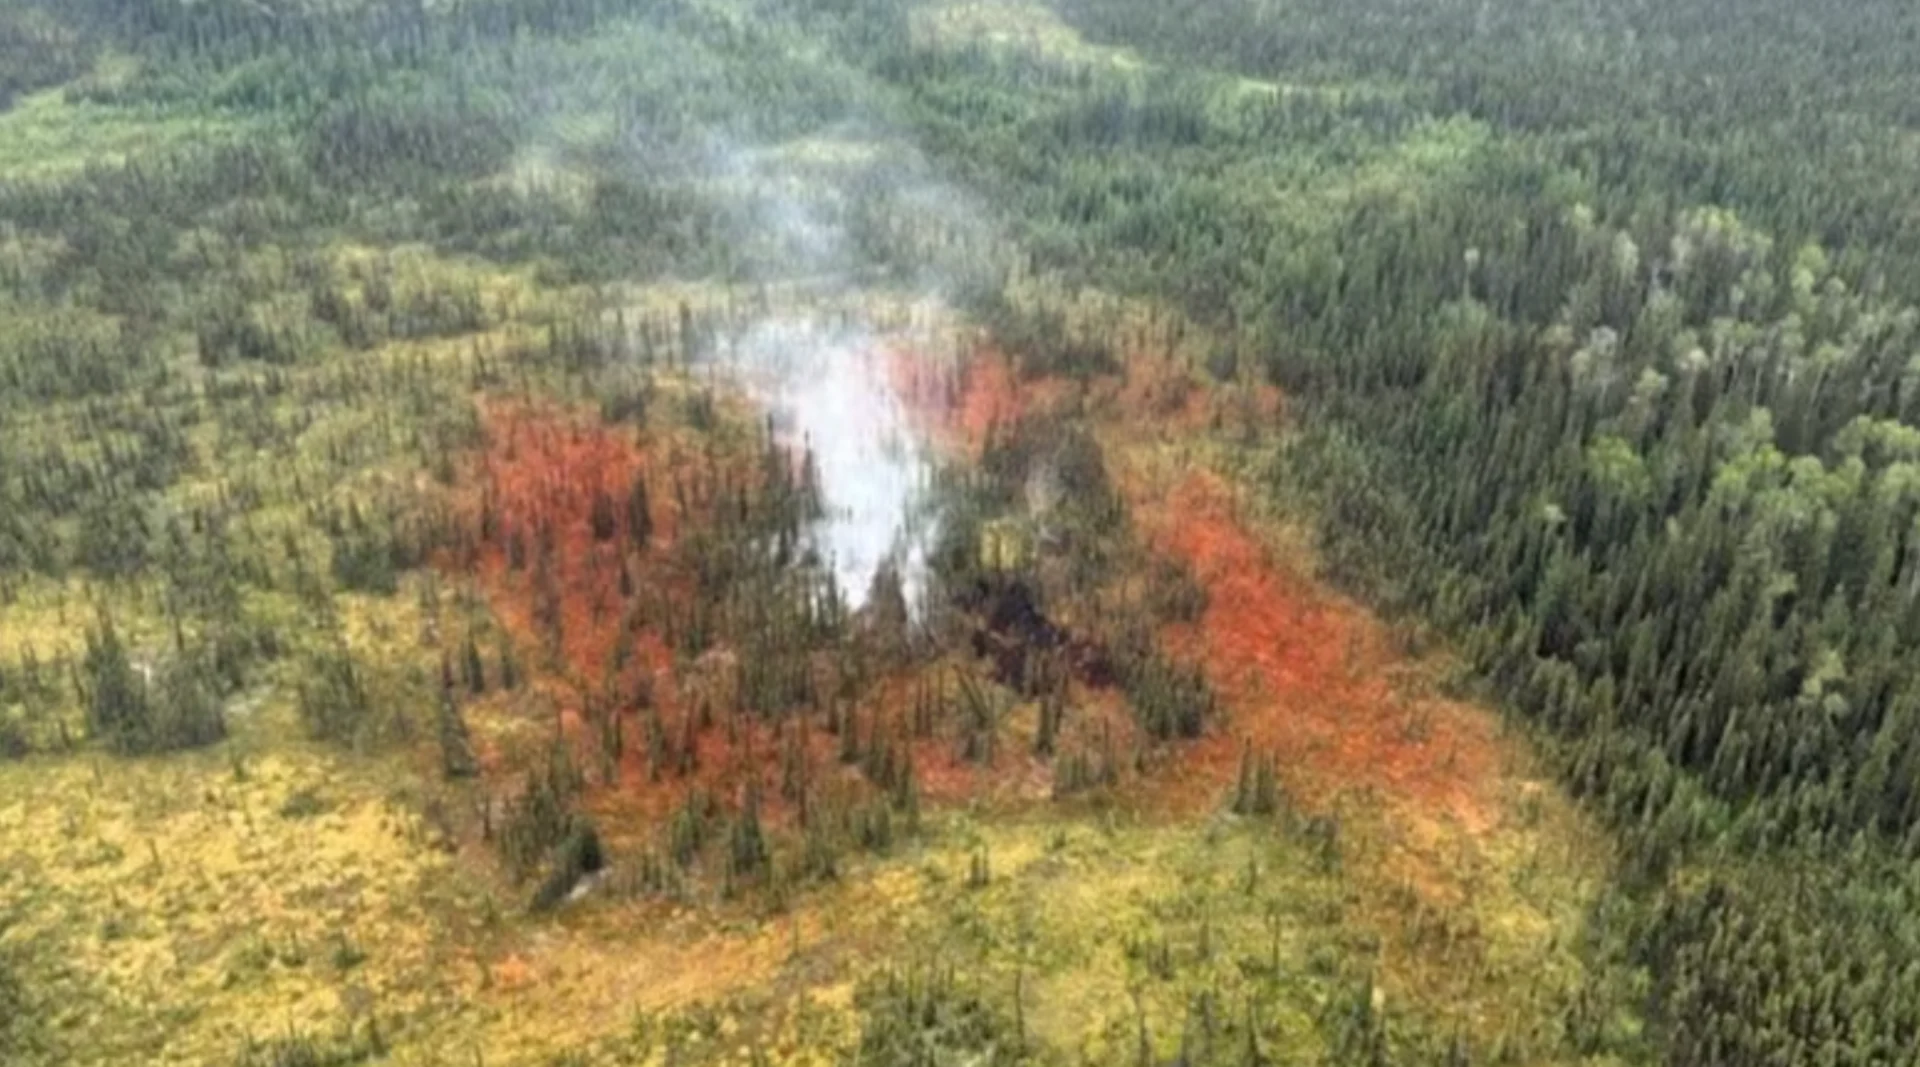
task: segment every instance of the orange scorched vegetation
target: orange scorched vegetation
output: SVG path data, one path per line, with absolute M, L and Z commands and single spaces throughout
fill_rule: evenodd
M 639 552 L 627 534 L 625 508 L 635 481 L 648 479 L 656 468 L 696 462 L 652 443 L 645 445 L 551 405 L 500 403 L 484 407 L 487 446 L 479 460 L 479 541 L 472 565 L 495 614 L 519 650 L 540 650 L 527 665 L 543 681 L 570 732 L 579 731 L 582 700 L 592 685 L 633 693 L 666 667 L 670 655 L 655 635 L 639 635 L 631 664 L 610 672 L 621 631 L 620 574 L 648 569 L 651 553 L 672 544 L 685 520 L 676 507 L 654 494 L 648 512 L 653 529 L 648 550 Z M 601 493 L 621 504 L 620 529 L 609 542 L 596 538 L 590 517 Z M 649 576 L 658 583 L 670 577 L 656 570 Z M 671 701 L 671 691 L 655 695 Z
M 1167 486 L 1150 488 L 1135 479 L 1134 512 L 1152 546 L 1190 565 L 1209 595 L 1208 606 L 1195 624 L 1170 627 L 1164 637 L 1177 652 L 1201 662 L 1227 710 L 1227 723 L 1191 747 L 1182 773 L 1168 783 L 1169 800 L 1184 806 L 1214 802 L 1232 783 L 1243 746 L 1274 754 L 1287 787 L 1310 805 L 1323 806 L 1337 793 L 1354 789 L 1380 797 L 1403 825 L 1438 830 L 1442 836 L 1483 834 L 1497 822 L 1501 751 L 1496 721 L 1482 709 L 1402 692 L 1392 681 L 1408 665 L 1394 649 L 1378 619 L 1273 555 L 1237 516 L 1230 489 L 1211 471 L 1189 469 Z
M 723 641 L 690 663 L 676 657 L 664 621 L 694 598 L 696 583 L 679 543 L 713 524 L 717 484 L 746 485 L 762 475 L 753 457 L 714 452 L 709 438 L 640 432 L 550 405 L 494 404 L 485 408 L 487 446 L 477 463 L 476 524 L 482 532 L 470 562 L 494 613 L 511 636 L 583 766 L 596 767 L 607 740 L 592 724 L 615 716 L 620 739 L 613 780 L 591 774 L 589 804 L 615 839 L 648 837 L 696 789 L 732 807 L 753 781 L 759 785 L 765 819 L 776 827 L 797 818 L 796 798 L 781 788 L 794 749 L 804 750 L 810 789 L 817 795 L 857 796 L 867 791 L 859 766 L 821 714 L 794 714 L 773 724 L 737 710 L 739 651 Z M 863 751 L 880 744 L 893 759 L 911 760 L 918 792 L 930 802 L 1045 796 L 1046 766 L 1015 741 L 995 750 L 992 761 L 965 758 L 951 730 L 913 731 L 915 701 L 937 699 L 946 719 L 959 698 L 954 662 L 941 660 L 880 666 L 874 681 L 841 712 Z M 630 536 L 628 506 L 635 484 L 645 485 L 652 533 L 643 546 Z M 663 770 L 649 760 L 650 731 L 660 730 L 691 756 Z M 610 537 L 596 535 L 594 513 L 610 504 L 618 522 Z M 818 662 L 818 677 L 834 677 L 830 654 Z
M 615 428 L 550 407 L 495 405 L 487 409 L 488 448 L 480 463 L 481 493 L 493 536 L 482 540 L 477 571 L 500 618 L 523 648 L 549 650 L 540 671 L 571 739 L 588 751 L 605 742 L 585 726 L 596 700 L 622 718 L 625 741 L 614 785 L 596 792 L 595 810 L 620 814 L 635 833 L 657 824 L 696 787 L 736 803 L 748 781 L 758 781 L 775 825 L 796 815 L 779 797 L 783 753 L 801 747 L 823 790 L 854 788 L 860 777 L 819 715 L 790 717 L 779 727 L 733 710 L 738 651 L 723 644 L 691 663 L 677 662 L 657 611 L 635 620 L 633 604 L 686 602 L 695 586 L 673 546 L 707 521 L 714 485 L 759 477 L 756 457 L 716 454 L 708 440 Z M 1130 363 L 1127 378 L 1093 383 L 1088 405 L 1145 548 L 1187 565 L 1207 594 L 1207 607 L 1194 622 L 1162 626 L 1159 642 L 1178 660 L 1201 664 L 1225 714 L 1199 740 L 1171 743 L 1147 761 L 1148 776 L 1127 787 L 1140 800 L 1176 813 L 1218 805 L 1231 790 L 1245 750 L 1274 754 L 1290 793 L 1318 808 L 1344 789 L 1368 791 L 1423 821 L 1446 820 L 1477 834 L 1493 822 L 1498 751 L 1490 718 L 1469 708 L 1403 695 L 1391 680 L 1401 664 L 1376 619 L 1273 555 L 1238 515 L 1227 483 L 1197 466 L 1151 476 L 1133 456 L 1217 429 L 1223 404 L 1240 403 L 1238 415 L 1271 420 L 1279 405 L 1270 389 L 1192 384 L 1170 360 Z M 1032 753 L 1032 706 L 1015 709 L 989 761 L 963 757 L 948 720 L 930 733 L 913 730 L 914 705 L 934 691 L 950 715 L 962 661 L 947 656 L 883 667 L 845 713 L 865 745 L 884 745 L 911 762 L 920 794 L 932 802 L 1046 797 L 1060 770 L 1060 754 L 1098 743 L 1128 763 L 1137 740 L 1119 692 L 1075 684 L 1074 713 L 1053 760 Z M 1006 355 L 984 346 L 958 367 L 890 352 L 896 393 L 949 456 L 975 457 L 992 433 L 1033 414 L 1062 410 L 1082 386 L 1059 379 L 1022 381 Z M 643 731 L 648 721 L 693 748 L 694 758 L 668 774 L 648 763 Z M 642 548 L 625 535 L 627 495 L 637 482 L 649 489 L 652 536 Z M 595 536 L 593 514 L 610 496 L 621 519 L 614 537 Z M 525 560 L 514 567 L 511 546 L 518 537 Z M 553 644 L 551 619 L 557 601 L 560 639 Z

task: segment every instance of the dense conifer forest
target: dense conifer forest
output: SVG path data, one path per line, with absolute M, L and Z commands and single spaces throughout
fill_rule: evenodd
M 0 0 L 0 1063 L 221 1064 L 1920 1064 L 1920 6 L 1881 0 L 309 0 Z

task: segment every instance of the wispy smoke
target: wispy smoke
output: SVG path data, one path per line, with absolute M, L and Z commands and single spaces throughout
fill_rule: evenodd
M 815 318 L 777 318 L 758 324 L 723 356 L 753 395 L 767 407 L 790 443 L 810 449 L 816 466 L 825 516 L 812 531 L 815 545 L 831 567 L 839 585 L 855 608 L 863 604 L 880 569 L 890 561 L 896 566 L 909 610 L 917 613 L 925 586 L 926 546 L 934 530 L 919 512 L 930 460 L 928 446 L 892 385 L 885 354 L 876 339 L 858 328 L 833 328 Z
M 740 203 L 738 248 L 756 281 L 808 281 L 843 294 L 833 314 L 823 310 L 771 312 L 721 349 L 720 362 L 772 414 L 788 445 L 812 452 L 826 514 L 811 535 L 852 607 L 863 606 L 882 567 L 894 565 L 909 611 L 918 616 L 927 582 L 926 561 L 935 521 L 922 507 L 932 455 L 926 436 L 899 394 L 881 331 L 862 310 L 862 292 L 879 269 L 870 221 L 910 194 L 925 207 L 944 198 L 923 173 L 880 156 L 859 139 L 816 139 L 775 148 L 732 151 L 715 170 Z M 938 275 L 916 262 L 909 284 L 937 305 Z
M 852 607 L 863 607 L 881 568 L 894 565 L 910 612 L 918 617 L 927 583 L 927 555 L 937 520 L 923 506 L 933 450 L 896 388 L 887 341 L 899 339 L 871 315 L 873 285 L 887 285 L 897 307 L 903 294 L 916 303 L 911 318 L 937 317 L 955 277 L 976 269 L 991 235 L 968 199 L 937 178 L 918 152 L 863 122 L 847 121 L 777 145 L 748 147 L 710 138 L 703 153 L 708 191 L 728 206 L 733 279 L 758 285 L 801 283 L 814 294 L 833 294 L 810 310 L 772 311 L 716 346 L 717 363 L 770 411 L 789 446 L 811 450 L 826 514 L 811 535 Z

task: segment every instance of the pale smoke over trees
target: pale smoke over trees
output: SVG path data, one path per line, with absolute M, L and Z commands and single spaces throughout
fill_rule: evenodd
M 898 566 L 907 603 L 916 610 L 925 584 L 926 545 L 935 531 L 932 522 L 916 521 L 931 452 L 891 383 L 881 347 L 871 335 L 857 329 L 835 329 L 816 320 L 793 318 L 762 321 L 722 358 L 738 370 L 796 447 L 804 447 L 815 465 L 825 514 L 814 527 L 815 545 L 852 604 L 861 606 L 880 568 L 890 560 Z
M 928 513 L 924 491 L 933 451 L 896 389 L 889 358 L 917 358 L 910 350 L 894 356 L 853 298 L 843 313 L 773 313 L 717 347 L 716 362 L 766 407 L 790 448 L 811 454 L 826 514 L 814 526 L 815 546 L 853 607 L 863 606 L 876 576 L 890 562 L 897 570 L 908 607 L 917 613 L 925 587 L 927 548 L 937 530 L 937 517 Z M 754 284 L 798 283 L 817 290 L 852 293 L 857 286 L 889 282 L 914 296 L 919 312 L 938 318 L 957 277 L 978 263 L 950 261 L 991 243 L 987 227 L 963 195 L 934 178 L 923 160 L 894 146 L 885 158 L 850 125 L 838 136 L 770 148 L 714 150 L 712 176 L 745 203 L 728 221 L 743 273 Z M 911 230 L 897 224 L 902 216 L 918 220 Z

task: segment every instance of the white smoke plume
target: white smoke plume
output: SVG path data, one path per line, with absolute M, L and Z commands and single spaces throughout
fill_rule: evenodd
M 919 618 L 928 582 L 927 559 L 938 521 L 926 506 L 933 448 L 896 388 L 881 330 L 866 311 L 868 288 L 884 277 L 913 297 L 912 319 L 941 319 L 947 271 L 938 254 L 897 247 L 895 238 L 933 235 L 932 246 L 949 249 L 971 249 L 985 231 L 968 199 L 937 179 L 910 145 L 869 138 L 852 124 L 772 148 L 709 144 L 711 174 L 735 203 L 735 245 L 746 280 L 769 283 L 798 282 L 839 295 L 814 311 L 773 311 L 719 347 L 718 364 L 770 412 L 786 445 L 811 450 L 826 513 L 811 536 L 852 608 L 864 607 L 877 574 L 890 563 L 897 572 L 910 615 Z
M 812 531 L 813 541 L 852 606 L 862 607 L 877 573 L 890 561 L 896 566 L 909 612 L 918 615 L 926 583 L 926 548 L 935 531 L 931 520 L 921 514 L 931 456 L 929 447 L 891 383 L 886 353 L 875 336 L 855 327 L 831 327 L 815 317 L 785 317 L 759 322 L 721 357 L 749 392 L 771 412 L 776 428 L 790 446 L 807 448 L 814 458 L 825 515 Z

